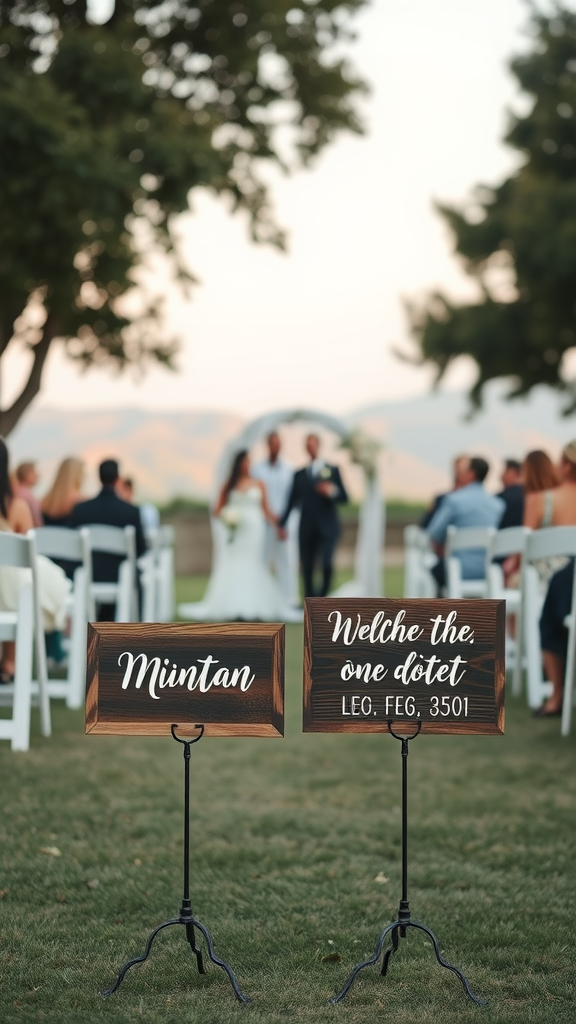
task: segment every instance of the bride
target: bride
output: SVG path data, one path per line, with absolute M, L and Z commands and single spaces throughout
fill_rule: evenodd
M 276 525 L 278 521 L 269 509 L 264 484 L 250 475 L 250 462 L 248 452 L 242 449 L 235 457 L 230 474 L 220 493 L 214 512 L 226 530 L 203 601 L 195 603 L 179 605 L 179 614 L 184 618 L 199 620 L 227 621 L 242 620 L 285 621 L 295 619 L 294 609 L 289 608 L 274 578 L 267 570 L 264 558 L 266 520 Z

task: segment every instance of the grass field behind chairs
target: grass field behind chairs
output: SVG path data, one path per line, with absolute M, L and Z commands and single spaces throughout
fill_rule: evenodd
M 239 1007 L 223 971 L 212 965 L 201 979 L 180 927 L 161 933 L 148 964 L 133 969 L 116 995 L 104 1000 L 97 991 L 111 984 L 121 963 L 142 951 L 150 928 L 178 913 L 181 894 L 182 818 L 182 749 L 169 739 L 84 737 L 82 716 L 54 704 L 54 736 L 44 741 L 35 729 L 30 753 L 15 755 L 1 743 L 0 1022 L 199 1024 L 300 1022 L 310 1024 L 387 1021 L 423 1024 L 527 1024 L 572 1024 L 576 1019 L 576 738 L 560 740 L 558 720 L 534 721 L 521 701 L 508 700 L 506 736 L 500 738 L 424 736 L 412 743 L 410 758 L 410 896 L 413 918 L 429 925 L 439 936 L 445 956 L 465 970 L 474 991 L 490 1001 L 484 1009 L 468 1003 L 457 978 L 438 967 L 424 936 L 414 930 L 401 945 L 384 980 L 375 968 L 364 972 L 341 1007 L 327 1002 L 356 962 L 372 953 L 378 932 L 395 916 L 400 892 L 400 745 L 386 736 L 301 735 L 301 627 L 288 627 L 286 739 L 282 740 L 206 739 L 192 749 L 192 894 L 195 913 L 211 930 L 217 952 L 230 962 L 255 1004 Z M 193 597 L 196 586 L 188 580 L 181 596 Z

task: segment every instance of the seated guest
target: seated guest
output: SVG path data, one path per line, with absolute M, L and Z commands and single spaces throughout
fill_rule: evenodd
M 77 458 L 66 458 L 61 463 L 56 473 L 52 486 L 40 503 L 45 526 L 67 526 L 69 517 L 74 507 L 82 498 L 81 490 L 84 474 L 84 462 Z
M 136 532 L 136 552 L 138 558 L 147 549 L 138 509 L 118 496 L 115 489 L 119 478 L 119 468 L 116 460 L 108 459 L 99 464 L 99 473 L 102 489 L 95 498 L 76 504 L 69 518 L 69 525 L 75 528 L 91 525 L 107 525 L 119 527 L 134 525 Z M 96 551 L 93 555 L 93 578 L 95 582 L 117 582 L 120 563 L 124 560 L 121 556 Z M 101 605 L 99 612 L 99 621 L 110 621 L 114 615 L 114 606 Z
M 446 495 L 446 493 L 451 493 L 459 489 L 465 485 L 464 477 L 467 471 L 469 463 L 469 457 L 465 455 L 459 455 L 454 458 L 453 463 L 453 486 L 452 491 L 435 496 L 429 508 L 421 518 L 420 525 L 421 529 L 427 529 L 433 517 Z
M 558 486 L 559 480 L 558 474 L 550 457 L 543 450 L 535 450 L 528 453 L 522 465 L 522 477 L 524 494 L 523 525 L 532 529 L 544 528 L 552 525 L 553 493 Z M 541 581 L 543 595 L 551 577 L 565 562 L 556 558 L 540 559 L 535 565 Z M 517 588 L 519 584 L 520 555 L 513 555 L 505 559 L 502 566 L 507 587 Z
M 48 559 L 38 556 L 37 562 L 40 609 L 48 647 L 51 639 L 64 628 L 66 614 L 66 604 L 70 590 L 70 583 L 62 571 Z M 9 457 L 5 442 L 0 437 L 0 531 L 21 534 L 25 534 L 33 528 L 32 515 L 28 504 L 24 499 L 13 495 L 9 471 Z M 28 577 L 30 570 L 4 565 L 0 570 L 0 611 L 17 611 L 21 584 Z M 15 666 L 15 641 L 3 641 L 0 665 L 0 684 L 12 682 Z
M 561 714 L 568 635 L 564 622 L 571 610 L 573 583 L 573 558 L 568 563 L 553 575 L 550 581 L 543 608 L 540 623 L 541 644 L 546 678 L 552 682 L 553 692 L 536 714 L 543 717 Z M 548 525 L 560 526 L 576 525 L 576 440 L 567 444 L 563 450 L 559 467 L 560 484 L 553 492 L 553 502 Z
M 52 486 L 41 502 L 41 509 L 44 520 L 44 525 L 50 527 L 67 527 L 69 518 L 73 508 L 81 499 L 81 489 L 84 473 L 84 462 L 77 458 L 66 458 L 61 463 L 57 470 Z M 61 567 L 71 581 L 78 563 L 65 559 L 55 559 L 54 562 Z M 63 660 L 63 653 L 57 647 L 55 651 L 50 650 L 49 654 L 57 663 Z
M 35 463 L 31 461 L 21 463 L 16 469 L 15 474 L 15 479 L 14 496 L 23 499 L 29 506 L 34 527 L 43 525 L 43 518 L 39 502 L 33 492 L 33 488 L 37 485 L 39 478 Z
M 485 491 L 483 484 L 489 470 L 488 462 L 480 457 L 469 458 L 467 467 L 462 472 L 463 484 L 459 489 L 445 496 L 427 528 L 439 561 L 431 570 L 440 587 L 445 586 L 444 548 L 448 527 L 453 526 L 459 529 L 473 527 L 497 527 L 504 511 L 504 503 L 502 499 Z M 480 549 L 471 549 L 455 553 L 461 562 L 462 579 L 482 579 L 485 573 L 484 552 Z
M 521 463 L 513 459 L 506 459 L 501 477 L 503 489 L 498 495 L 505 503 L 505 509 L 499 525 L 499 529 L 521 526 L 523 521 L 524 503 L 524 490 L 522 480 L 522 468 Z

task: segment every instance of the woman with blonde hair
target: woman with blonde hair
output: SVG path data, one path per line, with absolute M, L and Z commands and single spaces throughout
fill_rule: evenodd
M 77 458 L 70 457 L 63 460 L 59 466 L 52 486 L 41 502 L 41 508 L 46 526 L 63 526 L 67 525 L 68 518 L 74 507 L 82 498 L 81 489 L 84 473 L 84 462 Z

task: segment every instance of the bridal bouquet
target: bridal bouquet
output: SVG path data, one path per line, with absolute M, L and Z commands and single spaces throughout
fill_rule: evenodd
M 362 467 L 367 476 L 371 479 L 375 476 L 377 459 L 378 453 L 381 447 L 380 443 L 375 439 L 360 429 L 356 428 L 342 441 L 341 447 L 349 450 L 352 462 Z
M 241 521 L 241 515 L 239 510 L 230 506 L 225 505 L 220 514 L 223 522 L 228 530 L 228 542 L 231 543 L 234 538 L 236 530 Z

